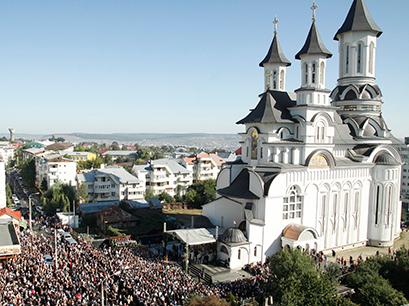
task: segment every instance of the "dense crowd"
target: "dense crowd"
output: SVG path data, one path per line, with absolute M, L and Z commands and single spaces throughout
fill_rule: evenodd
M 32 234 L 28 231 L 21 231 L 20 240 L 23 254 L 0 263 L 0 305 L 45 305 L 101 305 L 103 297 L 106 305 L 183 305 L 193 295 L 215 295 L 221 297 L 227 296 L 230 292 L 242 299 L 257 296 L 261 291 L 257 277 L 239 280 L 231 283 L 215 285 L 208 285 L 193 278 L 185 273 L 179 265 L 167 262 L 159 257 L 153 257 L 144 249 L 126 246 L 106 246 L 102 248 L 96 248 L 78 237 L 77 244 L 68 244 L 62 236 L 58 235 L 57 244 L 54 243 L 54 230 L 55 224 L 45 219 L 42 223 L 41 231 Z M 55 261 L 55 245 L 57 245 L 57 261 Z
M 101 305 L 102 289 L 104 294 L 105 305 L 183 305 L 191 294 L 204 295 L 220 295 L 220 290 L 215 287 L 211 287 L 195 280 L 188 275 L 177 265 L 164 262 L 160 259 L 148 258 L 136 249 L 127 247 L 106 247 L 102 249 L 97 249 L 80 239 L 76 245 L 69 245 L 62 240 L 58 242 L 58 262 L 47 263 L 43 255 L 54 254 L 53 245 L 53 237 L 45 234 L 36 234 L 32 235 L 25 231 L 21 235 L 22 254 L 14 259 L 6 261 L 0 264 L 0 300 L 2 305 Z

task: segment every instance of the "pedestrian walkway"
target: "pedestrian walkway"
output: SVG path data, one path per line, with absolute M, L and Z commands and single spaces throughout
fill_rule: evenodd
M 360 256 L 364 259 L 371 256 L 375 256 L 379 251 L 379 254 L 383 254 L 387 255 L 389 252 L 389 248 L 383 248 L 368 246 L 364 246 L 366 247 L 362 247 L 351 249 L 336 252 L 336 257 L 328 256 L 328 260 L 331 262 L 335 262 L 337 256 L 338 258 L 342 257 L 346 259 L 350 258 L 351 255 L 355 259 Z M 395 241 L 393 248 L 395 250 L 405 246 L 409 248 L 409 231 L 403 231 L 400 238 Z

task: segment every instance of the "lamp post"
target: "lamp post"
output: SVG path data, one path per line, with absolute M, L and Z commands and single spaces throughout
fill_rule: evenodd
M 29 195 L 28 199 L 29 205 L 29 227 L 31 233 L 32 231 L 32 202 L 31 198 L 33 195 L 37 195 L 40 193 L 36 192 L 38 193 L 33 193 Z

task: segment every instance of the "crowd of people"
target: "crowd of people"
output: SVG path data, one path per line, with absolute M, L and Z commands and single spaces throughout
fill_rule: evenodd
M 58 234 L 56 244 L 54 238 L 54 229 L 62 226 L 45 219 L 41 221 L 41 231 L 32 233 L 27 230 L 20 233 L 20 241 L 22 248 L 22 252 L 19 256 L 0 262 L 0 305 L 14 306 L 19 305 L 102 305 L 104 300 L 105 305 L 184 305 L 189 298 L 194 295 L 225 297 L 231 293 L 242 299 L 259 295 L 258 278 L 242 279 L 231 283 L 214 285 L 203 283 L 187 274 L 178 264 L 165 261 L 162 257 L 153 256 L 145 250 L 138 247 L 122 245 L 113 246 L 106 245 L 101 248 L 96 248 L 79 237 L 76 244 L 71 244 L 64 240 L 63 236 Z M 55 245 L 57 245 L 57 256 L 55 256 Z M 64 229 L 69 232 L 69 227 Z
M 217 287 L 204 284 L 194 279 L 185 273 L 180 266 L 166 262 L 158 258 L 150 258 L 136 248 L 125 247 L 105 247 L 101 249 L 95 248 L 90 244 L 78 238 L 77 243 L 70 245 L 60 238 L 57 244 L 57 261 L 55 261 L 54 238 L 44 233 L 34 235 L 26 231 L 21 233 L 20 240 L 22 247 L 22 254 L 12 259 L 0 263 L 0 305 L 101 305 L 103 297 L 106 305 L 183 305 L 192 294 L 199 295 L 215 295 L 220 296 L 221 292 Z M 44 259 L 50 254 L 53 258 L 52 263 Z

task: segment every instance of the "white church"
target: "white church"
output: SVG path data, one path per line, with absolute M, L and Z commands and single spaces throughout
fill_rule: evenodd
M 290 63 L 280 46 L 277 30 L 277 19 L 273 41 L 266 56 L 260 64 L 264 71 L 265 92 L 260 95 L 260 100 L 247 116 L 237 122 L 246 128 L 241 135 L 242 159 L 224 166 L 217 179 L 218 199 L 204 206 L 203 214 L 224 232 L 219 238 L 217 244 L 218 258 L 229 263 L 230 268 L 240 268 L 246 264 L 264 260 L 284 247 L 299 247 L 321 251 L 337 250 L 367 245 L 383 247 L 391 246 L 400 233 L 401 204 L 400 197 L 401 160 L 396 147 L 398 141 L 393 136 L 382 116 L 382 93 L 376 82 L 376 58 L 377 40 L 383 32 L 373 19 L 363 0 L 354 0 L 345 21 L 336 33 L 334 39 L 339 42 L 339 77 L 337 85 L 332 91 L 326 88 L 326 75 L 327 61 L 333 56 L 320 37 L 315 16 L 317 5 L 313 5 L 312 24 L 305 43 L 295 58 L 301 61 L 301 86 L 293 92 L 286 91 L 286 74 Z

